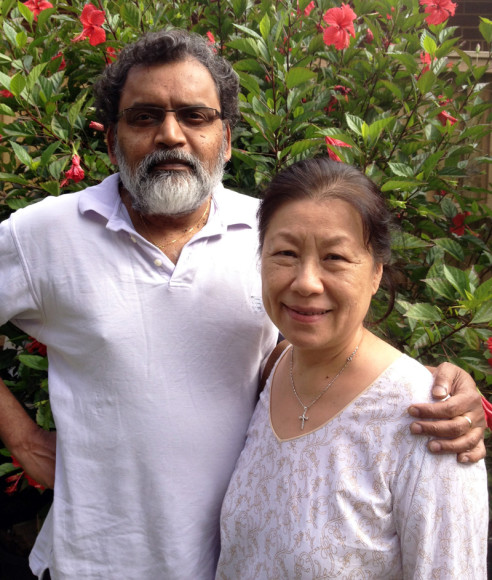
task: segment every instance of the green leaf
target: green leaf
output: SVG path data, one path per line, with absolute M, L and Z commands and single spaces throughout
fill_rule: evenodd
M 68 114 L 68 120 L 71 127 L 74 127 L 75 125 L 81 110 L 85 100 L 85 96 L 81 97 L 83 98 L 77 100 L 69 109 Z
M 23 29 L 21 32 L 17 33 L 16 38 L 16 43 L 19 48 L 24 48 L 27 42 L 28 38 L 27 34 Z
M 137 29 L 140 27 L 141 17 L 141 13 L 136 4 L 132 2 L 123 2 L 120 8 L 120 14 L 124 22 L 133 28 Z
M 407 251 L 405 250 L 429 248 L 429 243 L 425 241 L 420 238 L 410 234 L 406 232 L 402 232 L 401 235 L 396 236 L 394 240 L 392 245 L 393 249 L 398 250 Z
M 267 13 L 266 12 L 260 22 L 259 27 L 261 35 L 264 40 L 267 40 L 271 29 L 270 20 Z
M 426 53 L 427 53 L 432 56 L 434 55 L 437 49 L 437 45 L 435 41 L 431 36 L 427 34 L 423 39 L 421 43 L 422 47 Z
M 474 324 L 482 324 L 484 323 L 490 326 L 492 321 L 492 301 L 489 301 L 481 306 L 477 311 L 473 317 L 471 322 Z
M 480 20 L 479 29 L 482 35 L 488 44 L 492 43 L 492 21 L 486 18 L 480 16 Z
M 0 477 L 2 477 L 12 472 L 19 470 L 19 468 L 15 466 L 11 463 L 4 463 L 0 465 Z
M 389 166 L 392 172 L 396 175 L 403 177 L 414 177 L 414 172 L 412 167 L 403 163 L 399 163 L 389 162 Z
M 417 82 L 417 85 L 421 94 L 424 95 L 430 92 L 436 82 L 436 76 L 431 69 L 420 76 Z
M 60 185 L 58 181 L 49 181 L 40 184 L 40 187 L 51 195 L 54 196 L 58 196 L 60 193 Z
M 41 155 L 40 163 L 41 167 L 45 167 L 50 162 L 53 155 L 60 145 L 60 144 L 59 140 L 55 142 L 50 144 Z
M 3 29 L 6 39 L 15 47 L 17 47 L 17 31 L 11 26 L 7 20 L 3 22 Z
M 232 8 L 235 16 L 239 18 L 239 17 L 243 17 L 246 11 L 247 7 L 247 0 L 232 0 Z
M 454 258 L 460 262 L 462 262 L 465 258 L 463 249 L 459 243 L 449 238 L 440 238 L 433 241 L 439 247 L 443 249 Z
M 480 285 L 476 290 L 474 294 L 475 299 L 481 302 L 492 300 L 492 278 L 490 278 Z
M 441 312 L 439 308 L 428 303 L 416 303 L 409 307 L 405 314 L 406 317 L 422 321 L 437 322 L 441 321 Z
M 242 38 L 240 39 L 235 39 L 227 43 L 227 46 L 231 48 L 239 51 L 253 56 L 257 58 L 260 54 L 257 44 L 252 38 Z
M 445 280 L 441 278 L 428 278 L 423 280 L 436 294 L 450 301 L 454 301 L 455 297 L 455 293 L 453 288 L 450 283 Z
M 29 181 L 23 177 L 16 174 L 8 173 L 0 173 L 0 181 L 4 181 L 10 183 L 15 183 L 21 185 L 28 185 Z
M 362 119 L 354 115 L 348 114 L 348 112 L 345 116 L 346 121 L 349 128 L 350 129 L 357 134 L 357 135 L 362 136 L 362 129 L 364 122 Z
M 286 84 L 289 89 L 293 88 L 309 81 L 315 78 L 317 78 L 317 74 L 310 70 L 306 68 L 298 67 L 293 67 L 288 73 L 286 77 Z
M 31 168 L 33 161 L 31 157 L 24 147 L 15 142 L 11 142 L 11 146 L 16 156 L 22 164 L 26 165 L 26 166 Z
M 465 272 L 455 267 L 451 266 L 443 265 L 443 271 L 446 278 L 453 286 L 458 292 L 461 297 L 466 298 L 466 292 L 470 292 L 470 285 L 468 276 Z
M 48 367 L 48 358 L 36 355 L 20 354 L 19 357 L 20 362 L 26 366 L 35 370 L 43 371 L 47 371 Z
M 381 191 L 385 192 L 388 191 L 396 190 L 411 191 L 417 187 L 421 186 L 423 184 L 419 180 L 413 179 L 414 180 L 408 179 L 394 179 L 385 182 L 381 187 Z
M 15 96 L 19 97 L 26 85 L 26 81 L 22 73 L 18 73 L 12 77 L 10 81 L 10 90 Z
M 30 90 L 32 90 L 48 63 L 42 63 L 35 66 L 30 72 L 27 78 L 26 83 L 26 87 Z

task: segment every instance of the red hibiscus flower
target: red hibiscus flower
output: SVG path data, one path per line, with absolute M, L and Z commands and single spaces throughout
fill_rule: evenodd
M 341 50 L 348 47 L 350 43 L 350 36 L 355 37 L 355 32 L 353 22 L 357 17 L 354 11 L 346 4 L 342 4 L 342 6 L 333 8 L 327 10 L 323 17 L 324 21 L 329 25 L 324 31 L 323 38 L 325 45 L 334 45 L 337 50 Z
M 31 340 L 25 346 L 26 349 L 29 353 L 34 354 L 38 354 L 41 356 L 46 356 L 47 352 L 47 348 L 46 346 L 35 339 L 31 337 Z
M 462 213 L 459 213 L 451 219 L 454 225 L 450 227 L 450 231 L 458 236 L 464 235 L 465 231 L 465 220 L 468 215 L 470 215 L 470 212 L 466 212 Z
M 437 117 L 440 121 L 443 126 L 447 126 L 446 125 L 448 121 L 452 127 L 457 121 L 457 119 L 452 116 L 447 112 L 445 111 L 441 111 L 438 115 Z
M 6 478 L 6 482 L 10 484 L 5 490 L 6 493 L 10 495 L 14 493 L 17 489 L 22 478 L 25 477 L 29 485 L 42 490 L 45 488 L 32 478 L 23 470 L 15 475 L 12 475 Z M 22 468 L 21 467 L 20 463 L 16 460 L 14 456 L 11 456 L 12 462 L 13 465 L 18 468 Z
M 105 15 L 103 11 L 96 9 L 96 7 L 91 4 L 86 4 L 84 7 L 80 17 L 81 22 L 83 26 L 83 31 L 71 41 L 76 42 L 82 40 L 85 38 L 89 38 L 89 42 L 93 47 L 106 41 L 106 35 L 102 25 L 105 20 Z
M 109 46 L 106 48 L 105 61 L 106 59 L 106 64 L 111 64 L 117 58 L 116 51 L 113 47 Z
M 49 1 L 45 0 L 29 0 L 23 4 L 34 14 L 34 20 L 37 20 L 37 17 L 41 11 L 54 7 Z
M 90 128 L 96 131 L 104 131 L 104 125 L 100 123 L 95 121 L 91 121 L 89 125 Z
M 66 67 L 66 62 L 65 60 L 62 52 L 58 52 L 56 55 L 51 58 L 52 61 L 57 59 L 60 58 L 61 58 L 61 60 L 59 66 L 58 71 L 64 70 Z
M 435 56 L 431 61 L 431 57 L 430 54 L 423 52 L 421 53 L 420 54 L 420 59 L 422 63 L 424 66 L 421 72 L 421 74 L 425 74 L 426 72 L 430 70 L 430 65 L 432 61 L 432 60 L 436 60 Z
M 371 29 L 367 29 L 367 31 L 365 37 L 365 42 L 369 44 L 371 44 L 374 40 L 374 35 Z
M 330 146 L 341 147 L 347 147 L 351 148 L 352 146 L 344 142 L 332 137 L 326 136 L 325 141 L 327 145 L 327 150 L 329 157 L 335 161 L 341 162 L 340 157 L 332 150 Z
M 208 39 L 208 44 L 215 44 L 215 38 L 212 32 L 210 31 L 209 30 L 206 34 L 206 35 Z
M 314 8 L 315 8 L 315 4 L 314 0 L 312 0 L 306 7 L 304 10 L 304 14 L 305 16 L 309 16 L 309 15 Z
M 456 7 L 457 5 L 450 0 L 420 0 L 420 5 L 425 7 L 425 12 L 428 16 L 426 18 L 426 23 L 437 25 L 447 20 L 450 16 L 454 16 Z
M 486 398 L 482 396 L 482 406 L 485 416 L 488 429 L 492 429 L 492 405 Z M 492 360 L 492 359 L 489 359 L 489 361 Z
M 60 185 L 62 187 L 66 185 L 70 179 L 76 183 L 77 183 L 84 179 L 85 174 L 83 170 L 80 165 L 80 157 L 77 155 L 73 155 L 72 160 L 72 164 L 69 170 L 65 172 L 65 177 L 62 181 Z
M 0 91 L 0 96 L 4 97 L 5 98 L 10 98 L 15 96 L 9 91 L 5 89 L 1 90 Z

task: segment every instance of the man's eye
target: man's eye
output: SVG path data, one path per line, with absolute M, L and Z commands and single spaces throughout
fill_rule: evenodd
M 129 124 L 141 126 L 152 125 L 160 122 L 162 115 L 157 112 L 146 110 L 134 110 L 127 116 L 127 120 Z
M 203 111 L 198 109 L 188 109 L 183 111 L 180 111 L 180 115 L 181 119 L 187 123 L 194 124 L 200 124 L 206 122 L 208 122 L 208 118 L 207 114 Z

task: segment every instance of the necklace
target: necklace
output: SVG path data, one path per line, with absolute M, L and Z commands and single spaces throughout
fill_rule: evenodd
M 306 414 L 307 410 L 315 404 L 327 391 L 334 383 L 354 357 L 359 348 L 358 344 L 353 352 L 349 356 L 342 367 L 334 377 L 312 401 L 307 406 L 303 403 L 298 394 L 295 385 L 293 375 L 293 358 L 294 346 L 291 350 L 290 373 L 290 378 L 293 391 L 298 401 L 303 409 L 303 414 L 298 417 L 301 422 L 301 430 L 303 430 L 305 422 L 310 418 Z
M 203 220 L 204 224 L 211 206 L 211 199 L 210 197 L 207 206 L 204 212 L 196 224 L 191 227 L 184 230 L 183 233 L 176 238 L 164 244 L 159 244 L 155 242 L 150 234 L 147 221 L 142 214 L 139 214 L 140 219 L 144 227 L 150 242 L 157 247 L 162 250 L 188 235 L 196 229 L 200 225 Z

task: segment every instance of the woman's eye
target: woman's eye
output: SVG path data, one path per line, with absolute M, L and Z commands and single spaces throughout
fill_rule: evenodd
M 336 254 L 328 254 L 325 258 L 325 260 L 332 261 L 336 261 L 345 260 L 345 259 L 342 255 Z
M 281 250 L 277 252 L 276 251 L 276 255 L 281 256 L 291 257 L 295 257 L 295 252 L 292 250 Z

